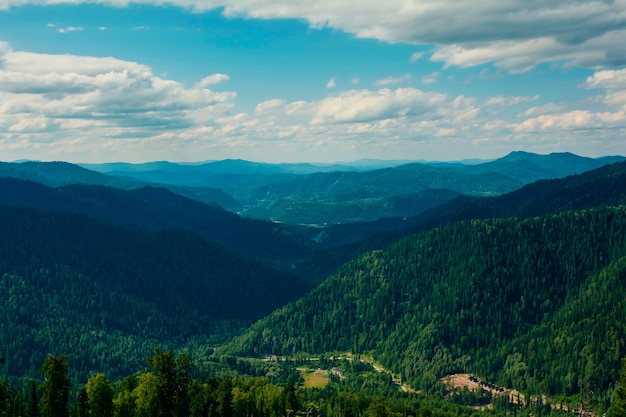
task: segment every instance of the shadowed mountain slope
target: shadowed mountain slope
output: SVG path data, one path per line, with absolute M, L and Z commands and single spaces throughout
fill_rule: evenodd
M 139 368 L 154 346 L 165 345 L 180 348 L 191 340 L 204 341 L 221 340 L 233 332 L 303 294 L 306 288 L 296 276 L 249 261 L 190 232 L 178 230 L 150 232 L 120 228 L 79 214 L 66 212 L 44 212 L 30 208 L 11 208 L 0 205 L 0 291 L 3 301 L 0 310 L 3 321 L 0 336 L 10 374 L 35 376 L 41 361 L 35 356 L 70 349 L 81 373 L 96 368 L 113 376 Z M 99 361 L 96 367 L 88 362 L 93 360 Z
M 12 206 L 27 206 L 49 211 L 68 211 L 86 214 L 92 217 L 127 228 L 151 230 L 184 229 L 198 234 L 209 240 L 217 242 L 244 256 L 267 261 L 293 261 L 306 255 L 313 246 L 298 235 L 270 222 L 242 218 L 223 209 L 186 198 L 162 188 L 146 187 L 129 190 L 123 190 L 104 186 L 74 185 L 52 188 L 33 182 L 9 178 L 0 178 L 0 204 Z

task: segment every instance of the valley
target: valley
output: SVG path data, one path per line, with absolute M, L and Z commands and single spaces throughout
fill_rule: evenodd
M 500 159 L 469 164 L 398 161 L 370 161 L 352 165 L 258 164 L 245 161 L 223 161 L 189 165 L 168 163 L 84 165 L 27 162 L 0 163 L 0 316 L 4 319 L 0 332 L 2 396 L 26 400 L 31 381 L 42 381 L 42 363 L 53 359 L 63 364 L 73 387 L 73 406 L 78 414 L 80 389 L 102 372 L 115 395 L 117 417 L 125 400 L 147 408 L 162 385 L 151 378 L 180 378 L 191 403 L 176 393 L 183 416 L 247 417 L 251 416 L 368 417 L 455 415 L 562 415 L 581 407 L 592 416 L 613 411 L 626 350 L 626 161 L 625 157 L 585 158 L 570 154 L 536 155 L 517 151 Z M 128 417 L 161 415 L 148 408 L 131 412 Z M 490 381 L 483 393 L 479 381 Z

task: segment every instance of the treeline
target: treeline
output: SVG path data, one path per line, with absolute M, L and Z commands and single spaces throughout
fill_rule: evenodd
M 43 361 L 40 380 L 30 380 L 21 387 L 12 386 L 0 380 L 0 417 L 248 417 L 459 417 L 488 417 L 514 414 L 521 416 L 563 416 L 565 411 L 552 408 L 541 400 L 526 403 L 522 401 L 511 402 L 507 397 L 498 396 L 493 398 L 484 392 L 461 391 L 445 398 L 439 398 L 401 391 L 377 371 L 372 378 L 358 379 L 356 372 L 340 378 L 322 388 L 306 388 L 301 383 L 290 379 L 272 380 L 266 377 L 253 377 L 227 372 L 199 376 L 191 356 L 187 353 L 174 354 L 169 350 L 155 349 L 146 362 L 147 368 L 112 382 L 103 372 L 94 374 L 81 384 L 73 384 L 68 377 L 68 354 L 48 354 Z M 617 388 L 610 416 L 618 417 L 626 399 L 621 396 L 623 388 Z M 491 407 L 477 408 L 474 405 L 485 405 L 491 402 Z M 626 379 L 623 373 L 621 384 Z
M 626 210 L 621 206 L 586 210 L 520 220 L 514 219 L 474 220 L 446 225 L 405 239 L 385 250 L 371 252 L 348 264 L 305 297 L 277 311 L 234 340 L 224 351 L 255 355 L 272 354 L 294 355 L 298 352 L 319 353 L 337 351 L 372 352 L 379 361 L 416 387 L 428 390 L 438 389 L 438 379 L 448 374 L 470 371 L 499 384 L 530 392 L 573 395 L 588 383 L 596 393 L 596 401 L 607 403 L 620 366 L 619 358 L 626 354 L 626 325 L 623 299 L 626 295 Z

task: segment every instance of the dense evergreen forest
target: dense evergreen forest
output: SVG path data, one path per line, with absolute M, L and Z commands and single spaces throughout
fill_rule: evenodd
M 107 371 L 112 378 L 135 368 L 158 342 L 179 346 L 199 338 L 204 344 L 226 339 L 229 335 L 305 292 L 307 288 L 294 274 L 279 271 L 245 259 L 186 231 L 145 232 L 123 229 L 72 213 L 45 213 L 34 209 L 0 207 L 0 292 L 4 301 L 0 304 L 0 315 L 5 321 L 0 329 L 0 342 L 9 359 L 1 371 L 5 375 L 35 375 L 45 353 L 70 348 L 74 351 L 74 370 L 83 376 L 95 367 Z
M 507 219 L 475 220 L 449 224 L 407 238 L 385 250 L 370 252 L 349 263 L 305 297 L 275 312 L 228 345 L 227 352 L 251 355 L 338 352 L 373 353 L 375 357 L 414 386 L 428 390 L 436 389 L 439 377 L 456 372 L 476 373 L 500 384 L 535 393 L 575 394 L 582 384 L 589 384 L 596 394 L 596 400 L 607 404 L 620 366 L 620 358 L 626 355 L 626 285 L 626 208 L 620 206 L 568 212 L 523 220 Z

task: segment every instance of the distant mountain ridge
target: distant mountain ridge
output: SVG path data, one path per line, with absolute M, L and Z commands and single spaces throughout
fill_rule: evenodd
M 541 155 L 517 151 L 495 160 L 458 162 L 422 162 L 362 160 L 351 163 L 323 164 L 299 163 L 271 164 L 240 160 L 228 160 L 181 164 L 164 161 L 136 164 L 121 163 L 85 164 L 81 166 L 107 174 L 107 177 L 76 173 L 74 182 L 115 186 L 119 188 L 136 188 L 147 183 L 166 187 L 179 194 L 205 202 L 212 202 L 244 216 L 290 224 L 324 225 L 373 221 L 381 218 L 410 217 L 444 202 L 461 194 L 472 196 L 501 195 L 540 179 L 557 178 L 579 173 L 626 158 L 618 156 L 592 159 L 568 153 Z M 67 183 L 69 174 L 61 174 L 62 178 L 45 178 L 43 165 L 34 167 L 27 162 L 37 175 L 20 176 L 54 186 Z
M 599 158 L 595 158 L 582 157 L 568 152 L 543 155 L 520 151 L 514 151 L 499 159 L 467 167 L 467 170 L 471 172 L 499 172 L 511 178 L 526 184 L 542 179 L 550 179 L 561 178 L 570 175 L 582 173 L 609 164 L 626 160 L 626 158 L 621 156 L 608 156 Z
M 379 160 L 369 159 L 350 162 L 323 163 L 263 163 L 234 159 L 230 159 L 197 163 L 178 163 L 163 161 L 136 164 L 126 163 L 78 164 L 93 171 L 115 176 L 136 177 L 149 182 L 172 181 L 172 183 L 196 186 L 205 181 L 212 185 L 224 187 L 226 182 L 220 183 L 219 176 L 262 175 L 285 175 L 289 174 L 302 175 L 341 172 L 365 172 L 416 164 L 449 168 L 464 169 L 469 172 L 478 173 L 492 172 L 501 173 L 515 179 L 519 167 L 507 168 L 511 164 L 526 162 L 536 169 L 542 167 L 540 175 L 534 174 L 537 178 L 528 181 L 528 177 L 523 177 L 526 183 L 542 178 L 556 178 L 586 171 L 606 164 L 626 160 L 624 156 L 610 156 L 598 158 L 582 157 L 568 152 L 543 155 L 520 151 L 514 151 L 501 158 L 493 160 L 472 160 L 448 162 L 417 160 Z M 219 179 L 210 179 L 214 176 Z
M 60 161 L 54 162 L 25 161 L 12 163 L 0 162 L 0 177 L 9 177 L 35 181 L 53 187 L 77 184 L 107 186 L 126 190 L 143 187 L 147 184 L 138 181 L 114 177 L 83 168 L 78 165 Z M 228 208 L 236 208 L 241 205 L 221 190 L 207 187 L 194 188 L 190 187 L 181 187 L 170 185 L 163 185 L 175 193 L 210 204 L 216 204 Z

